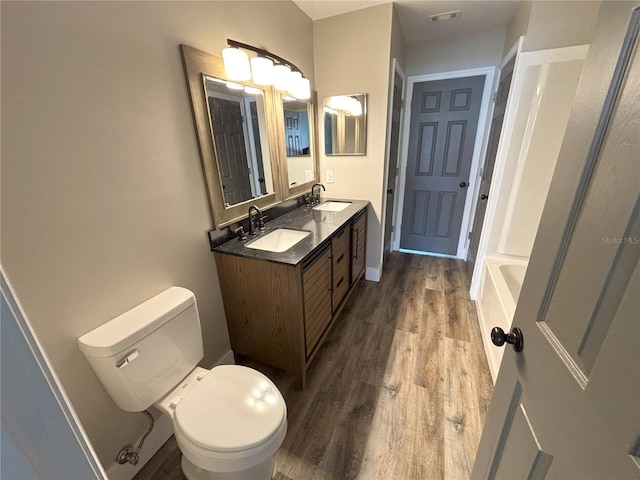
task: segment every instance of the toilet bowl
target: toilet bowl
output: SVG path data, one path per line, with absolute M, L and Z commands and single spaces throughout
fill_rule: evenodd
M 172 417 L 176 440 L 182 453 L 182 471 L 189 480 L 270 480 L 273 472 L 273 456 L 283 442 L 287 428 L 286 404 L 276 386 L 262 373 L 244 366 L 222 365 L 209 370 L 196 366 L 202 355 L 202 339 L 195 298 L 188 290 L 178 287 L 171 288 L 79 338 L 79 346 L 100 380 L 119 407 L 128 411 L 141 411 L 153 405 Z
M 230 480 L 253 480 L 270 479 L 273 469 L 272 457 L 283 442 L 287 429 L 286 408 L 284 400 L 275 385 L 263 374 L 247 367 L 232 365 L 222 365 L 209 370 L 198 368 L 174 390 L 155 406 L 172 417 L 175 436 L 183 456 L 182 463 L 183 471 L 189 480 L 221 479 Z

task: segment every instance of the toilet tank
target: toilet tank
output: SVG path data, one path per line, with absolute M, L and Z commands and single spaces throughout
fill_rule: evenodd
M 142 411 L 164 396 L 194 369 L 203 356 L 202 336 L 195 297 L 191 291 L 180 287 L 172 287 L 80 337 L 77 343 L 101 382 L 119 407 L 127 411 Z

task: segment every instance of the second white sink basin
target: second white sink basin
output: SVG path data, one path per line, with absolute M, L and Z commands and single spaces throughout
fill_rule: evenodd
M 315 210 L 323 210 L 328 211 L 339 212 L 347 208 L 352 203 L 348 202 L 332 201 L 328 201 L 312 208 Z
M 245 247 L 272 252 L 284 252 L 309 235 L 311 235 L 309 231 L 296 230 L 280 228 L 256 240 L 246 244 Z

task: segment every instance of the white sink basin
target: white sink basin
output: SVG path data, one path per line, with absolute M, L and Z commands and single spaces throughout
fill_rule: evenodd
M 274 231 L 256 240 L 246 244 L 245 247 L 272 252 L 284 252 L 309 235 L 311 235 L 309 231 L 296 230 L 281 228 Z
M 312 208 L 315 210 L 323 210 L 328 211 L 339 212 L 347 208 L 352 203 L 348 202 L 328 201 Z

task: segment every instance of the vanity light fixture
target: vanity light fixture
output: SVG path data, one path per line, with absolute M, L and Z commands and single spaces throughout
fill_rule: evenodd
M 310 81 L 304 77 L 300 69 L 285 59 L 263 49 L 229 39 L 227 39 L 228 47 L 222 50 L 222 55 L 228 79 L 238 81 L 251 79 L 256 85 L 274 85 L 276 89 L 287 92 L 298 99 L 305 100 L 311 98 Z M 248 54 L 242 50 L 249 50 L 258 54 L 249 61 Z

